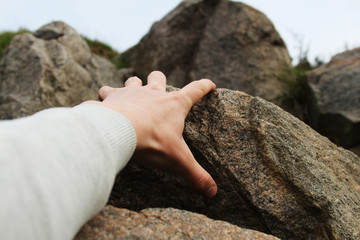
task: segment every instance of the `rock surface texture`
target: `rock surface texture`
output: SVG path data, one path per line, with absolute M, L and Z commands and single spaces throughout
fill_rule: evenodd
M 108 207 L 84 228 L 78 237 L 90 238 L 98 235 L 100 239 L 123 234 L 125 239 L 137 239 L 143 236 L 157 238 L 166 232 L 174 238 L 199 238 L 230 234 L 258 234 L 238 227 L 256 230 L 285 239 L 360 239 L 360 158 L 353 153 L 338 147 L 299 120 L 268 101 L 235 90 L 218 89 L 207 96 L 192 108 L 186 120 L 184 136 L 198 162 L 212 175 L 218 185 L 219 192 L 214 199 L 205 199 L 192 192 L 182 179 L 158 170 L 151 170 L 132 162 L 118 175 L 109 202 L 113 206 L 130 210 Z M 182 82 L 202 76 L 211 78 L 210 72 L 218 83 L 230 84 L 232 80 L 242 79 L 242 86 L 248 87 L 251 78 L 256 79 L 254 94 L 272 93 L 271 86 L 278 90 L 278 85 L 273 80 L 266 82 L 278 63 L 286 59 L 287 51 L 271 23 L 256 11 L 246 5 L 223 1 L 192 1 L 182 1 L 180 6 L 155 25 L 142 42 L 128 53 L 139 51 L 143 47 L 144 75 L 153 68 L 159 68 L 170 76 L 170 82 L 180 78 Z M 7 50 L 0 64 L 0 118 L 14 118 L 30 114 L 47 107 L 62 106 L 72 106 L 89 99 L 96 99 L 98 88 L 102 85 L 120 86 L 119 73 L 109 62 L 92 54 L 86 44 L 72 28 L 61 22 L 55 22 L 43 27 L 35 33 L 16 36 Z M 321 89 L 333 89 L 333 85 L 327 83 L 324 76 L 333 76 L 336 81 L 358 78 L 358 71 L 352 67 L 356 61 L 351 57 L 358 54 L 354 51 L 337 56 L 331 63 L 315 71 L 324 71 L 317 80 Z M 347 101 L 340 99 L 341 94 L 358 96 L 355 85 L 349 80 L 345 85 L 349 84 L 348 92 L 335 95 L 340 103 Z M 343 114 L 353 121 L 356 115 L 351 107 L 359 102 L 354 102 L 348 108 L 352 114 Z M 203 214 L 210 218 L 229 222 L 217 222 L 200 215 L 182 210 Z M 223 58 L 213 58 L 215 53 L 224 54 Z M 330 65 L 338 66 L 331 72 L 327 72 Z M 336 106 L 338 102 L 330 102 L 328 108 Z M 237 31 L 227 30 L 224 24 L 228 24 L 230 30 L 236 27 Z M 199 35 L 191 35 L 194 29 L 199 31 Z M 229 17 L 235 11 L 237 18 Z M 180 62 L 175 68 L 171 63 Z M 218 31 L 219 37 L 212 36 Z M 227 57 L 225 49 L 230 49 Z M 229 75 L 222 75 L 229 70 Z
M 95 239 L 99 240 L 116 239 L 207 239 L 224 239 L 257 240 L 274 240 L 279 238 L 255 231 L 243 229 L 223 221 L 217 221 L 210 219 L 203 215 L 170 208 L 164 209 L 145 209 L 140 212 L 136 212 L 125 209 L 118 209 L 108 205 L 104 210 L 80 230 L 75 240 L 90 240 Z
M 68 106 L 73 106 L 85 100 L 96 99 L 99 87 L 103 85 L 121 86 L 121 81 L 116 69 L 111 63 L 102 58 L 91 53 L 87 45 L 81 37 L 74 29 L 62 22 L 53 22 L 41 28 L 33 34 L 24 34 L 15 37 L 2 59 L 0 66 L 0 119 L 6 119 L 19 117 L 28 115 L 47 107 Z
M 310 125 L 322 134 L 328 137 L 336 143 L 347 148 L 350 148 L 360 144 L 360 47 L 337 55 L 331 59 L 329 63 L 318 68 L 312 71 L 307 74 L 307 80 L 309 96 L 309 109 Z
M 290 64 L 290 58 L 285 44 L 269 19 L 262 13 L 242 3 L 225 0 L 183 0 L 180 5 L 158 22 L 154 24 L 148 34 L 135 46 L 122 54 L 137 74 L 144 79 L 152 70 L 162 70 L 168 78 L 168 84 L 177 87 L 182 87 L 194 79 L 210 78 L 220 87 L 245 91 L 252 95 L 260 96 L 271 101 L 276 99 L 284 93 L 285 87 L 282 81 L 278 78 Z
M 156 170 L 151 170 L 142 167 L 133 162 L 120 173 L 115 184 L 110 201 L 112 205 L 137 211 L 147 208 L 162 207 L 174 207 L 204 214 L 211 218 L 227 221 L 238 226 L 263 232 L 285 239 L 359 239 L 360 235 L 360 158 L 351 152 L 338 147 L 296 118 L 272 104 L 258 97 L 253 97 L 238 91 L 219 89 L 206 97 L 193 107 L 187 118 L 184 136 L 199 163 L 213 176 L 218 185 L 219 191 L 214 199 L 205 199 L 193 193 L 185 183 L 180 179 Z

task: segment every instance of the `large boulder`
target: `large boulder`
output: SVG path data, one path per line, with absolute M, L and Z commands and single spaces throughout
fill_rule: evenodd
M 258 97 L 253 97 L 238 91 L 219 89 L 210 94 L 193 107 L 186 120 L 184 136 L 199 163 L 211 174 L 217 183 L 219 191 L 214 199 L 205 199 L 192 192 L 181 179 L 157 170 L 151 170 L 132 162 L 118 175 L 109 203 L 114 206 L 137 211 L 147 208 L 162 207 L 171 207 L 204 214 L 210 218 L 224 220 L 241 227 L 256 230 L 285 239 L 360 239 L 360 186 L 360 158 L 352 152 L 340 148 L 299 120 L 273 104 Z
M 6 119 L 24 116 L 31 114 L 44 108 L 62 106 L 73 106 L 83 101 L 97 98 L 97 92 L 100 86 L 104 85 L 121 86 L 121 80 L 115 67 L 108 61 L 91 53 L 88 46 L 78 33 L 73 28 L 62 22 L 53 22 L 41 28 L 33 34 L 28 33 L 16 36 L 6 51 L 0 64 L 0 119 Z
M 310 125 L 320 133 L 328 137 L 335 143 L 345 147 L 350 148 L 360 144 L 360 47 L 337 55 L 332 58 L 330 62 L 308 73 L 307 75 L 308 97 L 309 101 L 308 105 Z
M 338 147 L 303 123 L 278 107 L 258 97 L 254 97 L 238 91 L 220 89 L 210 94 L 193 107 L 186 120 L 184 136 L 198 161 L 207 169 L 219 185 L 219 194 L 214 199 L 205 199 L 192 192 L 182 179 L 158 170 L 151 170 L 132 162 L 118 175 L 109 203 L 117 207 L 138 211 L 155 207 L 164 208 L 171 207 L 201 213 L 213 219 L 222 220 L 241 227 L 260 231 L 285 239 L 360 239 L 360 211 L 360 158 L 354 154 Z M 3 57 L 0 68 L 0 110 L 1 118 L 12 118 L 30 114 L 44 108 L 56 106 L 72 106 L 84 100 L 95 99 L 99 87 L 106 84 L 114 86 L 121 85 L 116 69 L 107 61 L 92 54 L 79 35 L 72 28 L 61 22 L 54 22 L 42 28 L 34 34 L 25 34 L 15 38 Z M 239 5 L 225 1 L 184 1 L 181 6 L 200 15 L 214 4 L 217 6 L 209 19 L 217 15 L 224 6 L 234 6 L 234 9 L 247 9 L 246 5 Z M 165 216 L 156 212 L 154 216 Z M 136 213 L 128 213 L 136 218 Z
M 168 84 L 178 87 L 182 87 L 194 79 L 210 78 L 220 87 L 245 91 L 252 95 L 260 96 L 269 100 L 275 100 L 284 94 L 285 86 L 280 76 L 286 75 L 286 70 L 291 61 L 285 44 L 269 19 L 262 13 L 243 3 L 224 0 L 187 0 L 181 2 L 179 6 L 172 11 L 160 21 L 155 23 L 150 30 L 137 45 L 125 52 L 121 56 L 135 71 L 143 80 L 152 70 L 162 70 L 168 78 Z
M 186 211 L 169 208 L 163 209 L 145 209 L 140 212 L 136 212 L 125 209 L 118 209 L 111 206 L 107 206 L 93 219 L 83 227 L 75 238 L 75 240 L 86 240 L 133 239 L 146 239 L 150 240 L 165 239 L 228 239 L 251 240 L 276 240 L 276 237 L 255 231 L 241 228 L 223 221 L 217 221 L 210 219 L 203 215 Z

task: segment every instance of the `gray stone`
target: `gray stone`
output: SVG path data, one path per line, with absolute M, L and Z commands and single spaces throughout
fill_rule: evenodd
M 307 74 L 308 96 L 308 105 L 310 125 L 319 132 L 330 139 L 337 144 L 347 148 L 355 147 L 356 145 L 360 145 L 360 47 L 337 55 L 332 58 L 330 62 L 312 71 Z
M 360 239 L 360 233 L 360 160 L 358 156 L 333 144 L 299 120 L 272 104 L 258 97 L 253 97 L 242 92 L 223 89 L 217 89 L 193 107 L 186 120 L 184 136 L 199 163 L 212 175 L 218 184 L 219 192 L 214 199 L 205 199 L 192 192 L 182 179 L 158 170 L 151 170 L 141 166 L 132 161 L 118 176 L 109 201 L 112 205 L 131 210 L 138 211 L 148 208 L 176 208 L 204 214 L 213 219 L 222 220 L 247 229 L 252 229 L 286 239 Z M 33 35 L 29 33 L 15 37 L 0 63 L 0 110 L 1 118 L 12 118 L 27 115 L 44 108 L 58 106 L 73 106 L 85 100 L 96 98 L 98 88 L 102 85 L 121 86 L 120 75 L 129 74 L 131 68 L 121 74 L 106 60 L 91 54 L 86 44 L 72 28 L 61 22 L 54 22 L 42 28 Z M 206 10 L 213 2 L 193 1 L 184 1 L 187 10 L 200 14 L 197 10 Z M 218 5 L 231 6 L 233 3 L 222 1 Z M 131 234 L 137 234 L 135 227 Z M 346 54 L 345 60 L 351 57 Z M 128 213 L 136 217 L 136 213 Z
M 155 23 L 149 32 L 137 45 L 125 52 L 122 56 L 142 79 L 146 79 L 147 75 L 154 70 L 162 70 L 168 78 L 168 84 L 177 87 L 182 87 L 194 79 L 210 78 L 220 87 L 239 90 L 274 101 L 284 94 L 286 87 L 278 76 L 289 74 L 285 70 L 289 67 L 291 61 L 285 44 L 269 19 L 260 12 L 243 3 L 224 0 L 188 0 L 183 2 L 160 21 Z
M 97 91 L 102 85 L 122 86 L 119 74 L 113 65 L 104 59 L 91 53 L 86 43 L 74 29 L 62 22 L 53 22 L 41 28 L 33 34 L 26 33 L 15 37 L 4 55 L 0 64 L 0 119 L 9 119 L 29 115 L 45 108 L 63 106 L 73 106 L 89 99 L 97 99 Z
M 360 158 L 351 152 L 340 148 L 299 120 L 276 106 L 260 98 L 251 96 L 237 91 L 220 89 L 210 94 L 193 107 L 186 120 L 184 136 L 198 162 L 211 174 L 218 185 L 219 192 L 214 199 L 205 199 L 192 192 L 181 179 L 157 170 L 151 170 L 132 162 L 118 175 L 109 203 L 115 206 L 137 211 L 147 208 L 162 207 L 172 207 L 204 214 L 210 218 L 223 220 L 247 229 L 253 229 L 285 239 L 359 239 L 360 235 Z

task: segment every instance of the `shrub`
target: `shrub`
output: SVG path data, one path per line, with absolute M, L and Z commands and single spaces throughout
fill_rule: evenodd
M 298 58 L 298 63 L 294 66 L 288 66 L 283 74 L 279 75 L 278 77 L 281 81 L 285 83 L 286 89 L 285 93 L 276 101 L 278 104 L 280 106 L 302 120 L 307 121 L 306 113 L 304 107 L 306 103 L 306 93 L 305 76 L 307 72 L 322 65 L 323 61 L 316 57 L 313 65 L 308 59 L 307 51 L 301 53 Z
M 11 42 L 14 36 L 24 33 L 28 32 L 30 31 L 23 29 L 18 30 L 20 31 L 14 32 L 8 31 L 0 33 L 0 61 L 4 53 L 6 48 Z
M 117 69 L 128 67 L 128 65 L 127 61 L 123 58 L 121 54 L 108 45 L 104 43 L 97 40 L 92 40 L 86 37 L 87 36 L 82 36 L 83 38 L 87 43 L 92 53 L 96 54 L 108 60 L 114 64 Z
M 116 67 L 116 68 L 120 69 L 122 68 L 126 68 L 130 66 L 129 62 L 123 55 L 119 54 L 119 55 L 112 59 L 111 61 Z
M 96 54 L 106 59 L 111 60 L 119 54 L 116 50 L 113 49 L 108 45 L 104 43 L 97 40 L 92 40 L 84 36 L 82 36 L 88 45 L 92 53 Z

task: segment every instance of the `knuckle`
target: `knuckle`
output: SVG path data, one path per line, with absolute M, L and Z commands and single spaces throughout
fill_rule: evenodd
M 187 95 L 181 92 L 175 92 L 174 96 L 174 100 L 179 103 L 180 103 L 180 105 L 188 107 L 191 107 L 193 104 L 191 97 L 190 97 Z
M 109 87 L 107 86 L 102 86 L 99 90 L 99 92 L 98 90 L 99 95 L 104 95 L 106 91 Z
M 157 82 L 152 82 L 152 83 L 148 85 L 151 90 L 161 90 L 162 88 L 162 86 L 160 82 L 156 81 Z
M 125 83 L 125 85 L 133 83 L 138 83 L 142 82 L 138 77 L 134 76 L 129 78 L 128 78 Z
M 130 77 L 126 80 L 129 81 L 134 81 L 135 79 L 135 81 L 139 78 L 135 76 L 131 76 L 133 77 Z

